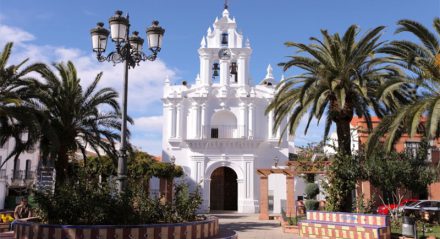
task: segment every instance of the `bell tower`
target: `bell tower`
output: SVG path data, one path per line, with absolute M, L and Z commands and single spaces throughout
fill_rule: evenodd
M 232 85 L 239 87 L 244 93 L 250 87 L 249 61 L 252 50 L 248 39 L 244 42 L 242 33 L 237 31 L 237 25 L 234 17 L 231 19 L 229 14 L 228 5 L 225 3 L 225 8 L 220 19 L 216 18 L 212 28 L 208 28 L 206 36 L 203 36 L 199 50 L 200 64 L 200 83 L 204 86 L 210 86 L 218 83 L 224 89 Z
M 249 42 L 237 28 L 236 19 L 230 16 L 227 0 L 222 15 L 216 19 L 202 38 L 198 49 L 200 69 L 193 84 L 189 84 L 187 80 L 172 84 L 169 79 L 165 80 L 163 100 L 163 150 L 162 159 L 166 162 L 173 162 L 182 167 L 191 186 L 200 186 L 203 199 L 201 210 L 207 212 L 212 209 L 227 210 L 236 210 L 240 213 L 254 213 L 258 211 L 259 186 L 260 178 L 257 172 L 257 168 L 272 168 L 274 158 L 281 165 L 287 161 L 288 152 L 287 137 L 280 134 L 280 130 L 273 131 L 273 119 L 264 113 L 269 101 L 274 98 L 276 81 L 271 67 L 268 67 L 266 76 L 257 84 L 250 79 L 250 59 L 252 50 Z M 265 188 L 281 195 L 285 195 L 286 189 L 285 179 L 281 177 L 270 181 Z M 274 199 L 274 212 L 281 212 L 281 205 L 286 196 L 277 196 Z

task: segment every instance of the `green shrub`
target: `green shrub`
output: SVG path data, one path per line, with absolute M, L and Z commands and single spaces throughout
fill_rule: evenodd
M 307 210 L 318 210 L 319 208 L 319 201 L 317 200 L 311 199 L 309 199 L 305 201 L 305 206 Z
M 104 184 L 98 185 L 84 179 L 80 179 L 74 183 L 66 183 L 57 187 L 56 194 L 46 193 L 35 193 L 35 199 L 38 204 L 38 215 L 46 222 L 53 224 L 69 224 L 73 225 L 88 224 L 100 225 L 105 224 L 128 224 L 136 220 L 136 215 L 131 206 L 130 199 L 131 197 L 127 194 L 120 196 L 114 193 L 115 191 L 113 187 Z
M 307 183 L 305 188 L 305 192 L 307 196 L 308 199 L 315 199 L 315 198 L 319 193 L 320 192 L 319 187 L 317 184 L 313 183 Z
M 353 201 L 352 200 L 352 191 L 355 189 L 357 181 L 362 178 L 362 174 L 360 161 L 359 156 L 352 156 L 344 155 L 337 153 L 331 165 L 327 175 L 328 181 L 325 191 L 327 192 L 328 198 L 326 201 L 326 210 L 330 211 L 343 212 L 352 212 Z
M 145 190 L 145 185 L 136 180 L 132 179 L 128 179 L 128 188 L 125 193 L 120 195 L 116 193 L 113 181 L 101 183 L 95 178 L 91 177 L 87 170 L 83 170 L 79 167 L 75 181 L 66 181 L 63 185 L 59 185 L 56 189 L 55 194 L 49 193 L 35 193 L 35 200 L 38 204 L 37 213 L 44 221 L 51 224 L 90 225 L 117 224 L 115 225 L 134 224 L 165 223 L 174 223 L 188 221 L 192 221 L 196 219 L 196 212 L 202 201 L 198 188 L 195 192 L 190 192 L 186 183 L 179 183 L 175 185 L 174 200 L 170 202 L 165 202 L 159 198 L 150 198 L 147 190 Z
M 181 221 L 192 221 L 196 219 L 196 212 L 202 202 L 202 198 L 198 186 L 194 192 L 190 192 L 189 188 L 187 184 L 182 182 L 175 185 L 174 192 L 175 190 L 174 197 L 174 204 L 177 216 L 178 214 Z

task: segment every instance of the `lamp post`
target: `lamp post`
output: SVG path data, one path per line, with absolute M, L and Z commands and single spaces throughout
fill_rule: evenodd
M 119 150 L 117 178 L 119 193 L 124 192 L 126 188 L 127 172 L 127 105 L 128 73 L 130 68 L 135 68 L 142 61 L 154 61 L 161 49 L 162 45 L 162 41 L 165 30 L 159 26 L 159 21 L 153 21 L 152 25 L 147 28 L 146 32 L 148 41 L 148 45 L 151 55 L 147 55 L 142 51 L 142 47 L 144 40 L 138 35 L 139 33 L 135 31 L 131 37 L 129 37 L 130 25 L 128 13 L 125 17 L 122 11 L 116 11 L 114 16 L 109 19 L 110 31 L 105 28 L 102 22 L 97 23 L 97 26 L 90 31 L 92 40 L 92 44 L 93 50 L 96 54 L 99 62 L 107 61 L 116 64 L 121 63 L 125 64 L 123 91 L 122 117 L 121 134 L 121 145 Z M 115 45 L 115 51 L 110 52 L 107 56 L 103 55 L 106 49 L 107 41 L 109 34 Z

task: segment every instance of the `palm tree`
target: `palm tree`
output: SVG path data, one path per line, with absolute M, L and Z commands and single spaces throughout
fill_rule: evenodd
M 37 141 L 38 129 L 38 123 L 35 119 L 38 112 L 33 108 L 33 98 L 36 84 L 38 85 L 37 81 L 28 74 L 43 68 L 45 64 L 35 63 L 27 66 L 22 70 L 19 69 L 28 61 L 28 58 L 16 65 L 8 65 L 8 61 L 11 55 L 13 43 L 9 41 L 5 46 L 3 50 L 0 54 L 0 146 L 4 145 L 10 138 L 14 139 L 15 143 L 14 149 L 11 152 L 3 161 L 0 168 L 12 157 L 18 157 L 21 153 L 34 147 Z M 27 138 L 22 136 L 27 134 Z
M 384 118 L 381 123 L 370 137 L 368 145 L 368 153 L 375 149 L 384 134 L 384 145 L 388 151 L 392 150 L 395 140 L 399 138 L 401 134 L 405 132 L 413 136 L 417 131 L 422 132 L 427 139 L 431 139 L 440 136 L 440 129 L 439 125 L 440 121 L 440 18 L 435 18 L 433 22 L 435 32 L 432 32 L 421 24 L 411 20 L 400 20 L 398 23 L 399 27 L 395 33 L 406 32 L 410 33 L 418 38 L 419 42 L 415 42 L 404 40 L 396 40 L 384 46 L 379 52 L 389 54 L 391 61 L 409 72 L 407 77 L 395 80 L 382 89 L 383 92 L 391 91 L 405 84 L 411 84 L 417 87 L 417 99 L 406 105 L 402 105 L 396 113 Z
M 313 118 L 320 120 L 325 114 L 325 126 L 324 139 L 326 139 L 332 124 L 336 124 L 339 150 L 342 154 L 351 155 L 351 140 L 350 123 L 354 115 L 364 117 L 370 130 L 372 127 L 370 114 L 372 109 L 378 116 L 382 116 L 387 112 L 395 107 L 397 99 L 404 101 L 407 97 L 405 92 L 392 92 L 382 98 L 383 100 L 379 102 L 376 92 L 380 86 L 390 79 L 399 77 L 400 73 L 397 69 L 387 66 L 384 58 L 374 56 L 382 42 L 378 42 L 384 26 L 378 27 L 366 33 L 357 40 L 359 30 L 356 25 L 352 25 L 347 30 L 342 38 L 336 33 L 331 35 L 325 30 L 321 30 L 323 40 L 314 37 L 310 38 L 313 43 L 305 44 L 286 41 L 285 46 L 297 48 L 298 52 L 306 53 L 291 56 L 287 62 L 278 64 L 286 71 L 291 68 L 297 67 L 303 71 L 300 75 L 288 78 L 278 85 L 276 95 L 265 112 L 274 111 L 275 128 L 279 128 L 287 117 L 288 124 L 283 128 L 283 134 L 287 132 L 293 136 L 301 119 L 307 115 L 306 133 Z
M 47 159 L 54 163 L 56 171 L 56 184 L 59 185 L 63 183 L 67 177 L 68 173 L 68 164 L 74 153 L 80 150 L 86 160 L 86 147 L 89 147 L 99 155 L 101 150 L 111 156 L 116 156 L 115 141 L 120 139 L 119 132 L 121 122 L 120 117 L 120 109 L 117 99 L 118 95 L 116 91 L 111 88 L 103 88 L 98 90 L 97 86 L 103 74 L 99 73 L 91 84 L 83 90 L 75 68 L 70 60 L 67 64 L 61 63 L 53 65 L 58 72 L 58 76 L 47 67 L 43 69 L 39 70 L 44 80 L 38 92 L 38 102 L 40 109 L 45 113 L 44 122 L 41 123 L 44 129 L 40 138 L 40 147 L 43 155 L 43 159 Z

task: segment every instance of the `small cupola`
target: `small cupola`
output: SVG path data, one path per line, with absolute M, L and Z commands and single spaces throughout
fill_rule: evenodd
M 259 84 L 259 85 L 272 86 L 276 85 L 275 78 L 274 80 L 273 73 L 273 69 L 270 64 L 269 64 L 267 68 L 267 73 L 265 77 Z

